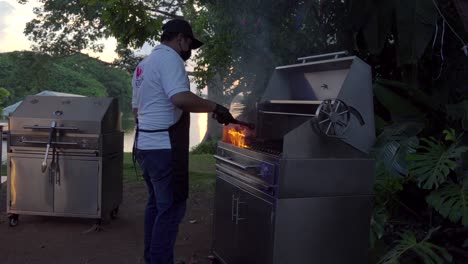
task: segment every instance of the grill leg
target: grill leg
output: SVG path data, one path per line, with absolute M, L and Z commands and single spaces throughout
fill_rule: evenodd
M 117 218 L 118 217 L 119 207 L 117 207 L 113 209 L 110 213 L 111 220 L 112 218 L 113 220 Z
M 14 227 L 18 225 L 18 223 L 19 215 L 17 214 L 11 214 L 8 216 L 9 220 L 9 225 L 10 227 Z

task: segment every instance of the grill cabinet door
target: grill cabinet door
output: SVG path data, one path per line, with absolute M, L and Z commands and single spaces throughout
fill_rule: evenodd
M 98 201 L 99 171 L 99 162 L 98 158 L 92 159 L 81 159 L 78 157 L 62 157 L 60 160 L 60 175 L 56 175 L 55 188 L 55 196 L 54 203 L 55 213 L 71 215 L 87 215 L 89 216 L 98 215 L 98 210 L 99 206 Z
M 49 213 L 53 211 L 53 197 L 54 197 L 52 180 L 49 176 L 49 168 L 42 174 L 41 166 L 43 159 L 38 156 L 36 157 L 26 157 L 14 156 L 10 158 L 10 172 L 8 182 L 10 186 L 9 191 L 10 210 L 16 211 L 31 212 Z M 50 159 L 48 161 L 50 164 Z
M 238 252 L 237 247 L 236 226 L 234 220 L 234 199 L 236 195 L 237 187 L 217 177 L 216 180 L 216 189 L 214 210 L 214 224 L 213 247 L 214 252 L 226 263 L 230 264 L 233 263 L 239 263 L 236 258 Z
M 272 203 L 262 198 L 260 193 L 251 187 L 243 183 L 236 180 L 232 177 L 218 171 L 216 186 L 214 223 L 214 252 L 227 264 L 266 264 L 271 263 L 273 226 L 273 207 Z
M 267 264 L 271 263 L 271 257 L 273 226 L 273 207 L 271 203 L 249 192 L 239 189 L 238 199 L 236 207 L 237 215 L 237 224 L 239 249 L 239 255 L 240 259 L 238 263 L 249 264 Z

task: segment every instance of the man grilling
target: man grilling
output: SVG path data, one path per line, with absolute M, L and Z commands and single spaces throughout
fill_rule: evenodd
M 148 189 L 149 196 L 145 212 L 144 227 L 144 259 L 147 264 L 174 264 L 173 252 L 179 225 L 186 211 L 186 200 L 188 196 L 188 163 L 190 112 L 212 112 L 214 117 L 219 123 L 227 125 L 234 120 L 228 109 L 212 101 L 203 99 L 190 92 L 189 79 L 183 63 L 191 57 L 191 50 L 198 48 L 204 44 L 194 37 L 191 26 L 186 20 L 175 19 L 166 23 L 162 29 L 161 44 L 156 47 L 149 56 L 139 63 L 134 73 L 132 82 L 133 90 L 132 106 L 136 115 L 137 125 L 134 148 L 134 153 L 143 173 Z

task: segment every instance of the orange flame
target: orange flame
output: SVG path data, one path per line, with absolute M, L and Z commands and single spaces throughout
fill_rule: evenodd
M 249 148 L 245 141 L 246 141 L 246 129 L 235 126 L 225 126 L 223 130 L 223 142 L 229 143 L 234 145 L 235 146 L 243 148 Z

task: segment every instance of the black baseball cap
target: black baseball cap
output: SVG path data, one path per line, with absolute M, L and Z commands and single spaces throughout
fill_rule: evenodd
M 192 28 L 188 22 L 182 19 L 173 19 L 164 24 L 162 28 L 163 32 L 174 33 L 181 33 L 188 37 L 192 38 L 192 42 L 191 49 L 197 49 L 203 45 L 204 43 L 195 38 L 193 33 Z

